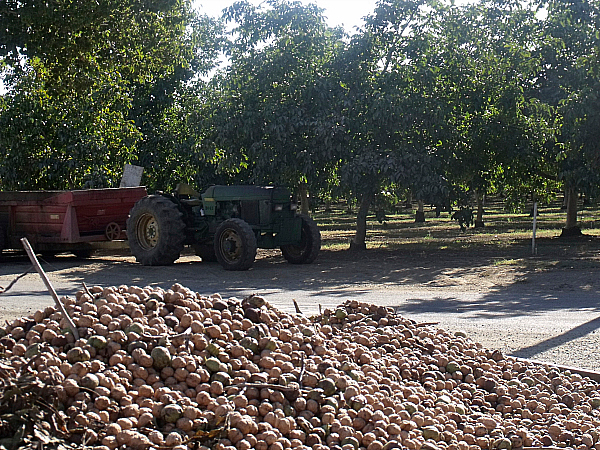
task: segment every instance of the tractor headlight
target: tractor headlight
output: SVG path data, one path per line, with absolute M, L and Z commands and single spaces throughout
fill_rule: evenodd
M 283 205 L 281 204 L 275 204 L 274 207 L 274 211 L 282 211 L 283 209 Z

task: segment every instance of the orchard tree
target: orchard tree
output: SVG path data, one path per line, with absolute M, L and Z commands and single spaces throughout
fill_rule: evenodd
M 539 72 L 540 60 L 532 55 L 539 41 L 540 31 L 535 8 L 526 2 L 511 0 L 488 0 L 478 3 L 440 9 L 438 46 L 441 63 L 437 94 L 444 100 L 448 113 L 450 136 L 444 147 L 446 173 L 457 191 L 464 190 L 475 194 L 477 206 L 476 227 L 483 226 L 483 197 L 494 189 L 500 189 L 516 198 L 527 188 L 527 194 L 547 187 L 543 177 L 535 172 L 540 168 L 539 153 L 552 135 L 551 116 L 543 104 L 531 97 L 534 76 Z
M 359 197 L 356 233 L 350 248 L 361 250 L 366 247 L 366 219 L 370 205 L 383 188 L 392 184 L 402 188 L 410 188 L 416 198 L 425 201 L 438 202 L 446 195 L 444 179 L 440 176 L 439 146 L 445 129 L 443 111 L 438 101 L 433 95 L 436 77 L 436 69 L 430 51 L 433 45 L 429 31 L 429 22 L 435 2 L 423 0 L 381 0 L 373 14 L 367 17 L 365 29 L 355 36 L 338 62 L 345 94 L 344 113 L 347 117 L 349 145 L 340 170 L 342 183 Z
M 237 159 L 245 167 L 251 182 L 284 184 L 299 189 L 303 202 L 303 210 L 307 213 L 306 188 L 314 191 L 326 187 L 333 178 L 339 162 L 345 130 L 344 118 L 336 107 L 340 91 L 338 78 L 331 63 L 338 50 L 343 35 L 341 30 L 328 28 L 321 10 L 315 6 L 281 0 L 268 0 L 257 7 L 247 2 L 238 2 L 228 9 L 224 17 L 235 24 L 229 55 L 230 66 L 220 80 L 221 95 L 215 108 L 220 110 L 214 115 L 216 151 L 224 151 L 229 159 Z
M 83 0 L 55 0 L 49 3 L 37 0 L 4 1 L 0 5 L 0 56 L 5 64 L 9 65 L 17 78 L 21 71 L 33 72 L 35 77 L 44 81 L 47 91 L 65 94 L 85 94 L 95 87 L 104 87 L 108 84 L 129 83 L 133 81 L 147 82 L 166 72 L 171 72 L 180 65 L 187 65 L 190 58 L 189 49 L 185 42 L 186 28 L 191 23 L 192 13 L 189 1 L 157 0 L 100 0 L 91 2 Z
M 89 187 L 99 187 L 108 183 L 108 179 L 119 176 L 115 171 L 123 169 L 115 167 L 114 161 L 127 161 L 138 134 L 130 122 L 124 119 L 122 97 L 104 93 L 104 98 L 75 96 L 51 96 L 31 73 L 19 78 L 19 82 L 4 96 L 0 109 L 0 189 L 4 190 L 82 188 L 87 181 Z M 105 109 L 98 110 L 98 103 Z
M 198 52 L 218 32 L 218 24 L 207 24 L 203 29 L 190 7 L 190 2 L 122 0 L 116 2 L 103 0 L 93 2 L 57 0 L 51 3 L 27 0 L 22 2 L 4 2 L 0 4 L 0 55 L 8 88 L 0 114 L 1 129 L 0 136 L 2 183 L 4 189 L 29 188 L 72 188 L 86 185 L 101 186 L 114 184 L 119 178 L 124 162 L 138 163 L 143 156 L 137 153 L 138 143 L 150 142 L 159 126 L 147 127 L 149 115 L 163 127 L 169 127 L 168 117 L 180 118 L 182 114 L 158 115 L 180 106 L 167 98 L 183 97 L 185 84 L 194 76 L 199 67 L 206 69 L 216 57 L 216 49 L 205 53 Z M 150 100 L 158 98 L 160 104 L 150 113 Z M 173 122 L 173 132 L 182 131 Z
M 548 15 L 545 21 L 543 41 L 540 51 L 544 70 L 540 72 L 538 80 L 539 98 L 555 108 L 560 131 L 554 146 L 549 146 L 544 156 L 555 168 L 554 174 L 565 186 L 567 214 L 563 235 L 568 236 L 581 234 L 577 222 L 577 195 L 582 192 L 591 195 L 597 194 L 600 183 L 600 172 L 598 163 L 600 159 L 599 138 L 600 108 L 598 104 L 598 94 L 600 86 L 600 6 L 597 1 L 579 0 L 550 0 L 545 5 Z
M 188 26 L 188 33 L 183 37 L 188 54 L 185 59 L 185 64 L 179 64 L 172 70 L 159 75 L 152 83 L 134 83 L 131 88 L 131 105 L 128 116 L 140 133 L 134 153 L 137 163 L 145 168 L 145 180 L 150 189 L 173 189 L 178 182 L 187 182 L 199 188 L 218 180 L 210 175 L 214 173 L 214 162 L 207 158 L 205 153 L 211 154 L 212 149 L 207 139 L 207 119 L 211 113 L 208 105 L 214 88 L 212 83 L 206 81 L 216 66 L 225 41 L 222 23 L 205 15 L 195 15 Z

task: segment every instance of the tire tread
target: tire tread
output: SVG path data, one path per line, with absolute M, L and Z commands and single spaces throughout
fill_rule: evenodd
M 217 260 L 225 270 L 239 271 L 248 270 L 253 264 L 256 257 L 257 243 L 256 237 L 252 229 L 244 220 L 237 218 L 233 218 L 225 221 L 219 225 L 216 231 L 214 240 L 215 252 Z M 239 260 L 233 264 L 228 263 L 223 257 L 220 252 L 219 246 L 220 236 L 221 232 L 227 228 L 233 226 L 240 236 L 243 244 L 246 248 Z
M 293 264 L 308 264 L 313 263 L 320 251 L 321 243 L 321 237 L 319 229 L 315 221 L 307 215 L 301 214 L 300 216 L 302 220 L 302 228 L 307 228 L 310 239 L 310 245 L 307 251 L 298 256 L 294 255 L 290 250 L 296 246 L 281 246 L 282 254 L 287 261 Z
M 174 202 L 161 195 L 149 195 L 139 200 L 131 210 L 127 223 L 127 235 L 130 248 L 137 261 L 144 265 L 152 266 L 169 265 L 175 262 L 179 257 L 184 247 L 185 235 L 185 226 L 182 213 Z M 137 215 L 151 213 L 159 223 L 161 241 L 153 248 L 147 251 L 139 245 L 135 231 Z

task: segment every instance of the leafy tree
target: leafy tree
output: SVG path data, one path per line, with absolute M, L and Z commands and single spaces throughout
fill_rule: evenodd
M 435 80 L 435 67 L 431 66 L 430 49 L 432 45 L 428 31 L 431 7 L 436 5 L 423 0 L 381 0 L 372 15 L 367 18 L 365 30 L 355 36 L 338 62 L 346 94 L 345 105 L 349 137 L 349 152 L 344 158 L 341 173 L 342 182 L 360 197 L 356 234 L 350 248 L 365 249 L 367 212 L 374 198 L 384 188 L 392 184 L 412 190 L 417 198 L 437 202 L 446 195 L 444 181 L 439 174 L 438 147 L 444 128 L 444 118 L 440 114 L 440 105 L 432 93 Z
M 514 199 L 525 192 L 539 191 L 547 187 L 543 177 L 535 172 L 540 164 L 538 156 L 552 132 L 550 114 L 539 101 L 531 98 L 532 80 L 539 70 L 540 62 L 532 53 L 539 35 L 539 28 L 532 5 L 510 0 L 490 0 L 460 7 L 453 6 L 440 10 L 438 47 L 441 61 L 438 94 L 444 101 L 447 108 L 451 134 L 445 146 L 446 175 L 456 187 L 476 194 L 478 208 L 474 226 L 483 226 L 483 196 L 494 189 L 501 189 L 512 194 Z
M 331 64 L 343 35 L 341 31 L 328 28 L 321 11 L 313 5 L 305 6 L 298 2 L 269 0 L 256 7 L 247 2 L 238 2 L 227 11 L 226 18 L 236 23 L 233 33 L 235 38 L 231 45 L 229 55 L 231 65 L 221 80 L 221 96 L 217 98 L 219 111 L 214 116 L 217 147 L 246 167 L 250 181 L 260 183 L 277 183 L 299 188 L 302 193 L 308 186 L 315 191 L 326 186 L 332 178 L 338 163 L 344 137 L 344 119 L 333 106 L 338 102 L 339 82 Z
M 161 0 L 152 2 L 134 0 L 86 2 L 58 0 L 50 3 L 34 1 L 4 2 L 0 5 L 0 52 L 9 88 L 0 111 L 0 144 L 4 189 L 29 188 L 56 188 L 111 185 L 118 181 L 124 162 L 147 163 L 150 174 L 175 174 L 154 169 L 154 163 L 175 159 L 169 155 L 174 152 L 189 158 L 193 144 L 181 147 L 173 135 L 191 136 L 182 126 L 191 110 L 183 108 L 195 94 L 187 83 L 197 74 L 209 72 L 217 57 L 220 27 L 214 20 L 194 15 L 188 1 Z M 176 169 L 186 165 L 180 157 Z M 151 148 L 159 141 L 163 144 Z
M 129 155 L 137 136 L 137 132 L 130 122 L 124 119 L 122 97 L 108 92 L 85 96 L 51 96 L 32 76 L 23 77 L 4 97 L 0 112 L 0 147 L 3 151 L 0 157 L 0 190 L 82 188 L 87 181 L 89 187 L 101 187 L 107 184 L 108 179 L 118 179 L 124 162 L 130 161 Z
M 564 183 L 567 200 L 567 214 L 564 235 L 575 235 L 580 233 L 577 223 L 577 199 L 579 191 L 593 195 L 600 185 L 598 166 L 600 152 L 598 147 L 599 137 L 598 125 L 600 117 L 597 95 L 600 84 L 599 62 L 598 57 L 600 50 L 600 7 L 596 1 L 581 0 L 551 1 L 545 3 L 548 16 L 544 24 L 543 41 L 540 50 L 544 70 L 540 72 L 538 79 L 539 98 L 555 108 L 560 131 L 555 145 L 549 146 L 544 154 L 545 160 L 554 165 L 556 177 Z
M 205 152 L 211 152 L 204 141 L 207 133 L 205 121 L 210 112 L 208 105 L 215 84 L 204 81 L 215 67 L 224 44 L 223 26 L 220 21 L 204 16 L 195 16 L 189 26 L 190 32 L 185 37 L 189 55 L 184 65 L 180 65 L 160 76 L 153 83 L 136 83 L 132 86 L 130 95 L 132 100 L 128 116 L 140 132 L 141 136 L 136 145 L 135 153 L 136 163 L 145 167 L 146 183 L 150 189 L 173 189 L 178 182 L 187 182 L 200 187 L 215 181 L 213 163 L 205 157 Z
M 66 94 L 74 92 L 88 92 L 102 80 L 111 83 L 120 83 L 132 81 L 147 82 L 166 72 L 172 72 L 176 66 L 185 65 L 190 60 L 189 49 L 182 38 L 186 33 L 186 28 L 191 22 L 192 13 L 189 1 L 173 0 L 100 0 L 92 2 L 81 0 L 55 0 L 51 2 L 42 2 L 38 0 L 4 1 L 0 5 L 0 58 L 18 74 L 23 70 L 34 71 L 36 78 L 42 78 L 48 90 Z M 28 63 L 21 69 L 24 58 Z

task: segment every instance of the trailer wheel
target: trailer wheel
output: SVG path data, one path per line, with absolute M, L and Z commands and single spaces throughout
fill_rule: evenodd
M 320 250 L 321 244 L 321 239 L 320 232 L 316 223 L 313 219 L 305 215 L 301 215 L 302 222 L 301 235 L 301 241 L 299 244 L 281 245 L 281 250 L 284 257 L 287 261 L 293 264 L 308 264 L 313 262 L 316 258 Z
M 120 239 L 122 231 L 121 227 L 118 223 L 114 222 L 111 222 L 106 226 L 105 231 L 105 237 L 106 237 L 108 241 L 112 241 Z
M 127 234 L 129 246 L 137 261 L 144 265 L 169 265 L 179 258 L 184 246 L 185 234 L 185 226 L 182 213 L 174 202 L 160 195 L 150 195 L 139 200 L 131 209 L 127 223 Z
M 251 227 L 244 221 L 240 219 L 235 218 L 227 220 L 220 224 L 215 233 L 214 248 L 217 260 L 225 270 L 248 270 L 252 265 L 256 257 L 257 245 L 256 237 Z

